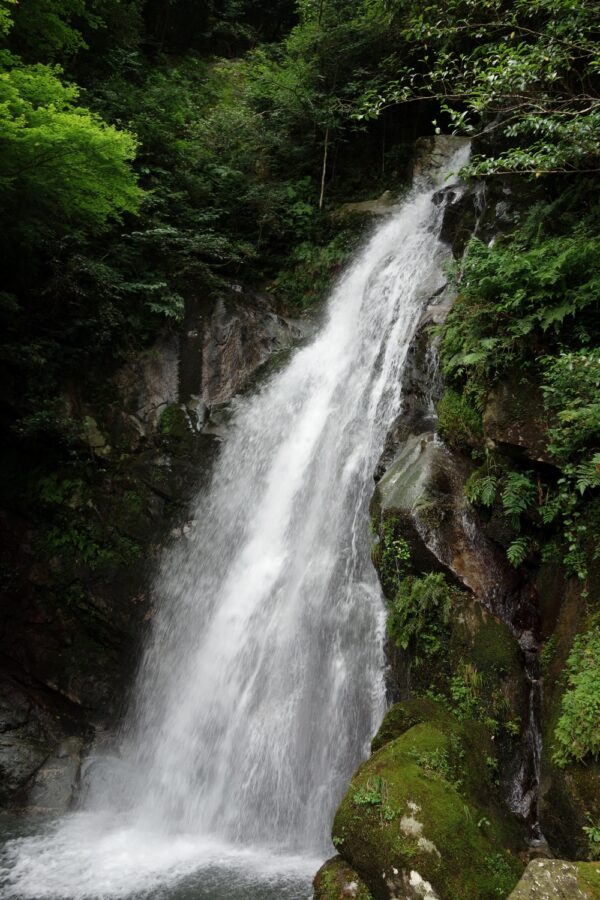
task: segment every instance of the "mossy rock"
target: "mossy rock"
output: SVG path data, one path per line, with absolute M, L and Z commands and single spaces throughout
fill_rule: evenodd
M 373 900 L 372 894 L 360 876 L 339 856 L 327 861 L 318 872 L 313 882 L 314 890 L 314 900 Z
M 188 416 L 185 410 L 176 404 L 171 404 L 166 406 L 159 419 L 158 428 L 159 433 L 180 440 L 187 436 L 190 432 L 190 425 Z
M 372 742 L 371 749 L 373 754 L 393 740 L 401 736 L 414 726 L 429 721 L 433 721 L 441 715 L 445 718 L 445 714 L 441 713 L 439 705 L 433 701 L 426 698 L 413 698 L 393 706 L 388 710 L 377 733 Z
M 429 720 L 416 724 L 382 746 L 356 773 L 334 820 L 333 839 L 341 855 L 363 878 L 377 900 L 394 896 L 412 896 L 416 884 L 431 886 L 432 895 L 445 900 L 484 900 L 507 896 L 521 874 L 523 866 L 516 854 L 522 839 L 520 830 L 503 806 L 489 775 L 485 760 L 489 739 L 478 723 L 470 722 L 463 727 L 439 704 L 405 704 L 405 718 L 397 710 L 394 718 L 398 728 L 403 728 L 412 716 L 427 715 Z M 388 716 L 383 728 L 392 729 L 392 717 Z
M 531 862 L 514 891 L 510 895 L 509 900 L 568 900 L 589 900 L 589 898 L 600 898 L 600 863 L 582 862 L 573 862 L 555 859 L 547 860 L 538 859 Z

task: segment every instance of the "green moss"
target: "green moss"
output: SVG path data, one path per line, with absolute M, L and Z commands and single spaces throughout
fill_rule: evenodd
M 484 762 L 486 736 L 477 726 L 462 729 L 449 713 L 430 703 L 436 721 L 417 724 L 383 746 L 358 770 L 335 818 L 333 833 L 342 856 L 362 874 L 375 897 L 386 897 L 391 887 L 401 890 L 403 873 L 416 870 L 446 900 L 478 900 L 506 896 L 518 879 L 523 867 L 514 853 L 519 844 L 519 837 L 492 784 Z M 381 797 L 381 802 L 369 804 L 358 801 L 375 793 Z M 409 717 L 417 711 L 408 709 Z
M 373 900 L 371 892 L 357 873 L 343 860 L 339 856 L 329 860 L 322 866 L 314 880 L 314 900 L 345 900 L 350 897 L 354 900 Z
M 483 432 L 481 416 L 469 403 L 464 396 L 451 389 L 447 389 L 444 393 L 437 406 L 438 417 L 438 429 L 443 438 L 452 446 L 480 446 Z
M 189 433 L 189 422 L 186 412 L 179 406 L 175 404 L 171 404 L 166 407 L 159 418 L 158 429 L 159 433 L 178 439 L 181 439 Z
M 577 862 L 577 878 L 580 888 L 591 898 L 600 898 L 600 864 L 591 862 Z
M 394 705 L 388 710 L 378 731 L 372 742 L 372 752 L 374 753 L 386 744 L 402 735 L 415 725 L 428 721 L 434 721 L 441 708 L 437 704 L 426 698 L 414 698 Z

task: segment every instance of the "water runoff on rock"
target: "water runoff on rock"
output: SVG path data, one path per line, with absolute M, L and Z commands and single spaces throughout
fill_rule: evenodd
M 389 426 L 400 410 L 403 365 L 426 302 L 444 282 L 440 266 L 448 251 L 439 240 L 442 210 L 432 199 L 436 190 L 467 161 L 468 147 L 453 144 L 437 174 L 421 175 L 407 199 L 378 227 L 333 290 L 320 332 L 252 397 L 239 401 L 210 485 L 198 499 L 188 537 L 167 552 L 155 589 L 157 612 L 123 733 L 121 760 L 99 760 L 89 766 L 83 808 L 36 835 L 9 841 L 4 851 L 1 897 L 40 898 L 126 897 L 131 895 L 258 898 L 307 897 L 315 868 L 331 851 L 329 831 L 335 809 L 384 712 L 383 601 L 370 557 L 368 511 L 373 472 Z

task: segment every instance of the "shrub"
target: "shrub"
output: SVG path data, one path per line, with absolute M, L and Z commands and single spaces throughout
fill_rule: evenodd
M 447 389 L 440 400 L 437 407 L 438 417 L 438 429 L 443 438 L 452 446 L 479 445 L 482 437 L 482 424 L 480 415 L 470 404 L 466 398 L 453 389 Z

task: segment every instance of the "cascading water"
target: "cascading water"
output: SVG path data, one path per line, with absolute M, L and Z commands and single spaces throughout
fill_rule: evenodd
M 199 498 L 188 538 L 168 551 L 155 591 L 158 609 L 123 737 L 122 761 L 111 769 L 107 760 L 90 768 L 85 806 L 44 833 L 10 842 L 5 852 L 3 897 L 42 898 L 120 897 L 156 890 L 164 898 L 167 884 L 200 869 L 206 894 L 196 885 L 194 897 L 307 897 L 310 874 L 331 850 L 328 833 L 333 812 L 382 715 L 384 707 L 383 659 L 384 609 L 369 551 L 368 505 L 372 490 L 372 475 L 389 426 L 399 412 L 403 366 L 425 302 L 444 281 L 439 265 L 447 252 L 438 237 L 443 211 L 431 201 L 436 186 L 430 177 L 416 185 L 408 199 L 378 228 L 333 292 L 322 329 L 253 397 L 236 403 L 231 429 L 206 492 Z M 468 148 L 463 145 L 447 160 L 436 185 L 467 162 Z M 240 871 L 257 871 L 254 888 L 235 888 Z M 232 889 L 215 888 L 214 872 L 219 866 L 227 872 Z M 265 886 L 274 881 L 279 885 L 272 895 Z

